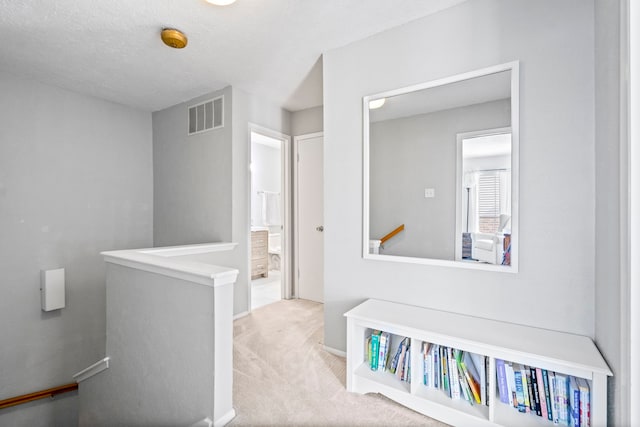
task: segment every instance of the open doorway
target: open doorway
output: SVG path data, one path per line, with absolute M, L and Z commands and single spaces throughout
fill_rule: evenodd
M 284 298 L 290 298 L 289 249 L 288 241 L 290 228 L 289 161 L 289 136 L 250 124 L 250 163 L 251 179 L 250 202 L 251 209 L 250 272 L 250 286 L 249 293 L 251 310 L 276 302 Z

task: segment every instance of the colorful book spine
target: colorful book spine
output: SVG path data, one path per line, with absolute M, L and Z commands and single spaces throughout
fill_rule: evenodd
M 562 425 L 569 425 L 569 398 L 568 383 L 569 383 L 567 375 L 558 373 L 555 373 L 555 382 L 556 396 L 558 403 L 558 423 Z
M 590 427 L 590 392 L 589 385 L 586 379 L 582 378 L 577 378 L 577 381 L 580 392 L 580 427 Z
M 395 374 L 399 378 L 397 379 L 402 379 L 404 374 L 404 369 L 405 361 L 407 346 L 407 338 L 406 338 L 404 339 L 403 339 L 400 345 L 401 346 L 401 350 L 397 365 Z
M 438 389 L 442 386 L 441 377 L 440 364 L 439 353 L 440 355 L 439 345 L 435 345 L 432 350 L 432 355 L 433 377 L 433 387 Z
M 540 402 L 541 416 L 546 419 L 548 418 L 547 409 L 544 386 L 544 381 L 542 375 L 542 370 L 539 368 L 535 368 L 538 385 L 539 397 Z
M 380 331 L 374 331 L 371 336 L 371 351 L 372 355 L 370 367 L 374 371 L 378 369 L 378 364 L 380 336 Z
M 403 375 L 402 380 L 406 382 L 410 382 L 411 376 L 411 359 L 410 344 L 408 344 L 406 348 L 405 356 L 404 361 Z
M 553 422 L 553 403 L 551 397 L 551 385 L 549 381 L 549 377 L 548 370 L 541 370 L 542 374 L 544 391 L 546 405 L 547 413 L 547 419 Z
M 576 377 L 571 376 L 569 379 L 569 394 L 570 412 L 569 425 L 575 427 L 580 427 L 580 391 Z
M 527 366 L 523 366 L 524 370 L 523 376 L 526 377 L 527 388 L 526 390 L 525 403 L 527 406 L 527 412 L 531 412 L 536 413 L 535 401 L 533 393 L 533 387 L 530 368 Z
M 481 402 L 480 390 L 480 386 L 471 374 L 470 370 L 465 362 L 465 354 L 463 351 L 457 350 L 456 359 L 460 370 L 464 377 L 466 385 L 471 393 L 474 402 L 480 404 Z
M 552 420 L 554 424 L 559 424 L 559 402 L 556 391 L 555 380 L 555 375 L 552 371 L 547 371 L 549 387 L 550 396 L 552 404 L 551 403 L 552 413 Z
M 465 361 L 465 364 L 468 369 L 470 374 L 478 385 L 480 392 L 480 402 L 483 406 L 487 404 L 487 387 L 485 363 L 487 357 L 474 353 L 464 352 L 463 360 Z
M 534 400 L 535 412 L 537 416 L 542 416 L 542 402 L 544 399 L 540 400 L 540 387 L 539 389 L 540 380 L 538 377 L 537 368 L 531 367 L 530 370 L 530 375 L 531 379 L 532 389 Z
M 517 408 L 519 412 L 526 412 L 524 393 L 523 385 L 522 374 L 521 370 L 514 367 L 515 390 L 516 394 Z
M 500 401 L 503 403 L 507 404 L 509 403 L 507 382 L 506 377 L 505 362 L 500 359 L 496 359 L 496 371 Z
M 391 362 L 389 367 L 389 371 L 393 374 L 395 374 L 397 370 L 400 356 L 402 349 L 402 341 L 398 346 L 397 350 Z
M 505 362 L 505 369 L 507 381 L 507 386 L 509 402 L 509 405 L 517 409 L 517 404 L 514 373 L 513 365 L 509 362 Z
M 524 402 L 525 412 L 530 412 L 530 408 L 529 387 L 529 383 L 527 380 L 526 370 L 527 372 L 526 366 L 518 364 L 518 369 L 520 370 L 521 374 Z
M 461 396 L 460 391 L 460 383 L 456 361 L 453 353 L 453 349 L 447 346 L 448 373 L 450 373 L 449 378 L 450 387 L 451 391 L 451 399 L 460 399 Z
M 446 347 L 440 347 L 440 364 L 442 380 L 442 386 L 444 391 L 451 397 L 450 388 L 449 378 L 447 366 L 448 365 Z
M 377 369 L 381 371 L 386 371 L 386 358 L 388 346 L 388 341 L 390 341 L 390 335 L 386 332 L 381 332 L 379 339 L 379 347 L 378 364 Z

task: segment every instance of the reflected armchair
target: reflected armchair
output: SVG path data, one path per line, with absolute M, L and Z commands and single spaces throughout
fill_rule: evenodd
M 472 258 L 478 261 L 493 264 L 501 264 L 503 255 L 503 241 L 504 237 L 502 235 L 483 233 L 472 233 Z

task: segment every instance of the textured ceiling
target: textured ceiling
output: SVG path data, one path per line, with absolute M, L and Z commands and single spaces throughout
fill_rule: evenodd
M 0 27 L 4 41 L 0 46 L 0 70 L 146 110 L 155 111 L 229 85 L 233 85 L 293 111 L 322 104 L 321 53 L 459 3 L 465 0 L 239 0 L 229 7 L 217 7 L 200 0 L 120 0 L 98 1 L 76 0 L 0 0 Z M 189 37 L 188 47 L 179 51 L 165 47 L 158 34 L 165 27 L 179 28 Z

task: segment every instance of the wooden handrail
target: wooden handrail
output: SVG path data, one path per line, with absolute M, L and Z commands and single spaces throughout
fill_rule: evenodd
M 71 383 L 68 384 L 48 389 L 6 399 L 0 401 L 0 409 L 18 405 L 32 401 L 54 396 L 60 394 L 70 392 L 78 389 L 78 383 Z
M 390 239 L 396 235 L 404 230 L 405 226 L 404 224 L 403 224 L 398 227 L 380 239 L 381 244 L 383 244 Z

